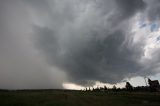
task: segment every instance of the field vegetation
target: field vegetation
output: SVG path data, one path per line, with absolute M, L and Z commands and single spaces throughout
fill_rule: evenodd
M 37 90 L 29 91 L 25 90 L 27 91 L 0 91 L 0 106 L 160 106 L 160 93 L 158 92 L 115 92 L 109 91 L 111 92 L 102 92 L 104 91 L 98 92 L 77 91 L 59 90 Z

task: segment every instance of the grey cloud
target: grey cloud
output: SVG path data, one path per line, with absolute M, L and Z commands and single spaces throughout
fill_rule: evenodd
M 116 24 L 117 26 L 117 22 L 119 24 L 120 22 L 124 20 L 125 22 L 126 20 L 126 19 L 131 17 L 138 12 L 140 12 L 144 10 L 146 6 L 146 3 L 142 0 L 132 0 L 134 1 L 126 0 L 115 0 L 116 7 L 115 8 L 115 14 L 111 15 L 111 17 L 109 21 L 113 22 L 115 26 Z
M 85 45 L 85 47 L 79 45 L 79 39 L 73 38 L 75 37 L 70 37 L 70 42 L 74 41 L 73 45 L 63 49 L 64 53 L 60 55 L 61 51 L 60 47 L 61 45 L 55 40 L 57 39 L 53 32 L 45 28 L 41 28 L 40 30 L 39 28 L 39 32 L 37 35 L 42 38 L 37 42 L 39 46 L 43 51 L 46 55 L 49 61 L 49 64 L 55 64 L 59 67 L 63 68 L 68 74 L 71 78 L 69 80 L 75 83 L 82 84 L 86 84 L 85 81 L 94 81 L 98 80 L 102 82 L 116 83 L 117 82 L 121 80 L 125 77 L 130 74 L 133 74 L 138 71 L 141 67 L 137 62 L 137 61 L 141 56 L 143 52 L 139 47 L 131 47 L 133 48 L 127 47 L 127 43 L 130 44 L 128 43 L 130 42 L 126 42 L 126 46 L 122 46 L 126 38 L 124 33 L 121 31 L 117 31 L 115 32 L 103 39 L 100 38 L 98 34 L 90 32 L 91 39 L 89 41 L 81 45 Z
M 126 14 L 124 15 L 128 17 L 140 10 L 143 10 L 145 8 L 146 4 L 143 0 L 136 0 L 132 1 L 126 0 L 116 0 L 117 5 L 121 11 L 123 15 L 124 14 Z
M 58 25 L 54 27 L 42 27 L 34 26 L 34 29 L 36 37 L 36 43 L 35 43 L 39 50 L 46 54 L 46 57 L 50 65 L 55 65 L 65 70 L 69 78 L 68 80 L 72 82 L 84 85 L 90 81 L 95 81 L 97 80 L 103 82 L 115 83 L 121 81 L 126 77 L 133 74 L 133 75 L 137 72 L 141 70 L 142 66 L 138 64 L 138 60 L 143 54 L 143 49 L 141 49 L 142 44 L 137 44 L 133 45 L 131 41 L 133 36 L 126 34 L 130 34 L 126 31 L 127 26 L 123 24 L 122 20 L 127 21 L 133 15 L 138 11 L 142 10 L 145 6 L 144 2 L 142 1 L 127 2 L 123 1 L 119 2 L 120 1 L 113 2 L 114 7 L 109 11 L 105 13 L 104 6 L 113 1 L 105 1 L 104 4 L 102 0 L 96 2 L 93 7 L 88 7 L 88 9 L 93 9 L 95 13 L 89 13 L 85 18 L 85 14 L 81 16 L 72 18 L 75 20 L 71 21 L 63 22 L 63 27 Z M 120 26 L 120 28 L 116 28 L 112 25 L 116 21 Z M 89 19 L 84 19 L 90 14 L 96 17 L 88 17 L 91 19 L 85 23 L 84 22 Z M 60 14 L 56 14 L 55 15 L 53 11 L 52 17 L 58 17 L 62 18 Z M 105 19 L 104 17 L 109 14 L 113 9 L 113 14 Z M 77 22 L 79 18 L 83 18 L 82 23 Z M 117 18 L 110 20 L 112 16 Z M 103 25 L 103 23 L 107 22 L 107 25 Z M 71 7 L 75 4 L 71 4 L 70 3 Z M 120 10 L 116 11 L 115 8 Z M 98 22 L 94 21 L 98 19 Z M 62 3 L 64 6 L 66 5 Z M 64 9 L 62 13 L 65 11 Z M 65 21 L 65 14 L 64 19 Z M 101 3 L 102 7 L 100 5 Z M 120 17 L 123 16 L 123 18 Z

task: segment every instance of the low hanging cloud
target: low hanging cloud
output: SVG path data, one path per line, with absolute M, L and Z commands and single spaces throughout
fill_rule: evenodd
M 149 0 L 94 0 L 58 0 L 18 0 L 12 5 L 15 10 L 11 11 L 12 7 L 8 6 L 10 13 L 4 17 L 10 16 L 15 13 L 15 17 L 0 19 L 4 26 L 0 29 L 4 28 L 5 30 L 1 32 L 1 38 L 15 34 L 14 39 L 11 37 L 7 37 L 5 41 L 1 41 L 1 48 L 6 48 L 8 44 L 7 41 L 18 42 L 16 47 L 9 46 L 9 51 L 5 51 L 5 53 L 15 51 L 15 54 L 26 54 L 28 56 L 21 56 L 22 58 L 17 63 L 16 67 L 21 67 L 19 62 L 27 60 L 23 68 L 14 70 L 10 75 L 13 75 L 13 72 L 17 72 L 21 76 L 28 74 L 35 72 L 33 76 L 43 76 L 37 78 L 38 83 L 44 83 L 49 86 L 52 82 L 56 87 L 60 87 L 62 83 L 67 81 L 82 85 L 94 84 L 94 81 L 98 81 L 106 83 L 117 83 L 126 78 L 140 75 L 143 76 L 152 75 L 158 73 L 159 65 L 159 48 L 152 48 L 155 50 L 147 49 L 150 45 L 147 37 L 144 36 L 144 33 L 140 33 L 140 27 L 135 31 L 133 31 L 136 22 L 141 20 L 135 18 L 139 16 L 151 22 L 156 20 L 159 18 L 158 11 L 159 7 L 158 4 L 158 0 L 149 1 Z M 50 78 L 50 69 L 56 70 L 52 77 L 54 78 L 53 82 Z M 6 29 L 5 25 L 15 24 L 16 28 L 12 28 Z M 4 5 L 1 10 L 1 14 L 7 13 Z M 154 54 L 150 60 L 145 54 L 147 53 Z M 7 0 L 5 5 L 11 4 L 11 1 Z M 31 65 L 30 60 L 34 63 L 39 65 Z M 49 83 L 43 82 L 44 76 L 47 80 L 44 80 Z M 17 56 L 14 60 L 21 57 L 18 55 Z M 26 72 L 24 69 L 31 70 Z M 4 24 L 2 20 L 7 21 Z M 5 55 L 7 56 L 12 56 L 11 54 Z M 27 69 L 26 67 L 30 67 L 32 69 Z M 39 54 L 32 55 L 36 52 Z M 9 63 L 7 67 L 11 67 Z M 34 71 L 39 69 L 42 71 Z M 19 70 L 24 70 L 23 73 Z M 12 61 L 11 65 L 14 65 Z M 9 34 L 4 34 L 6 32 Z M 18 7 L 14 8 L 18 5 Z

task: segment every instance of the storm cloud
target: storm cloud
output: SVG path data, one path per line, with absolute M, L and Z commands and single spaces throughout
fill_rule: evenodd
M 25 80 L 19 81 L 24 84 L 28 82 L 28 86 L 31 85 L 28 77 L 35 81 L 33 84 L 35 83 L 40 86 L 51 87 L 51 86 L 60 88 L 63 82 L 70 82 L 82 85 L 94 84 L 94 81 L 99 81 L 105 83 L 116 83 L 120 82 L 126 78 L 137 76 L 145 76 L 159 73 L 160 53 L 158 46 L 148 50 L 151 44 L 149 39 L 151 39 L 145 35 L 149 32 L 142 33 L 141 26 L 145 26 L 144 21 L 152 23 L 159 19 L 159 4 L 158 0 L 148 1 L 150 0 L 75 0 L 16 0 L 16 2 L 9 0 L 4 1 L 2 0 L 0 14 L 3 14 L 0 19 L 1 27 L 0 45 L 1 51 L 0 57 L 3 57 L 1 67 L 3 67 L 0 72 L 5 78 L 1 77 L 2 80 L 7 80 L 5 76 L 16 78 L 14 83 L 15 84 L 22 78 Z M 136 30 L 136 22 L 142 23 L 143 22 Z M 1 86 L 5 86 L 2 84 L 7 82 L 10 86 L 10 82 L 0 81 Z M 21 86 L 25 88 L 21 83 Z

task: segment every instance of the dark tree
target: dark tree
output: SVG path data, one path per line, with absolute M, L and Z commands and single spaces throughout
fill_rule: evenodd
M 133 90 L 133 86 L 128 82 L 126 82 L 126 88 L 128 91 L 132 91 Z
M 107 90 L 107 88 L 108 87 L 104 86 L 104 90 Z

